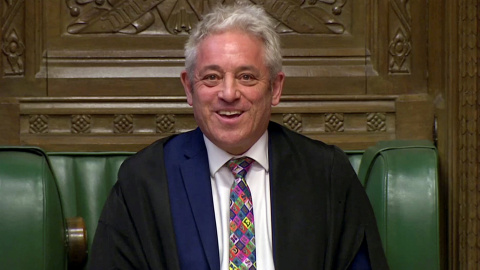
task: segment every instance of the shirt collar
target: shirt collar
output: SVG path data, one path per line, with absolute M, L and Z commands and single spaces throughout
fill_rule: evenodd
M 268 172 L 269 168 L 268 157 L 268 131 L 265 131 L 263 135 L 257 141 L 249 150 L 243 154 L 237 156 L 230 154 L 217 146 L 213 143 L 204 135 L 203 135 L 208 155 L 210 175 L 213 177 L 218 170 L 228 161 L 232 158 L 237 157 L 247 156 L 255 160 L 259 164 Z

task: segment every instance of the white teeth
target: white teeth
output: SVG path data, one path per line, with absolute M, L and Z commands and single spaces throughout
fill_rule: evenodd
M 221 115 L 231 116 L 232 115 L 241 114 L 241 112 L 239 111 L 219 111 L 218 113 Z

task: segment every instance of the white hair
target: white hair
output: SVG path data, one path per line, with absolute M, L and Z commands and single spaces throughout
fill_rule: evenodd
M 199 43 L 212 34 L 221 33 L 230 30 L 240 30 L 257 37 L 264 43 L 265 63 L 269 70 L 270 74 L 270 78 L 272 81 L 282 69 L 282 60 L 279 36 L 275 29 L 273 20 L 267 14 L 264 9 L 259 6 L 253 5 L 246 5 L 224 6 L 219 5 L 203 17 L 203 20 L 198 23 L 192 32 L 185 46 L 185 68 L 190 79 L 193 83 L 194 72 L 197 59 L 198 49 Z

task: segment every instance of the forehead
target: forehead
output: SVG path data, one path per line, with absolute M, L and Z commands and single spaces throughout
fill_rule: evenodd
M 264 45 L 261 39 L 258 37 L 240 30 L 231 30 L 226 32 L 215 33 L 210 35 L 200 42 L 197 53 L 197 68 L 200 68 L 205 65 L 221 65 L 244 64 L 264 66 Z

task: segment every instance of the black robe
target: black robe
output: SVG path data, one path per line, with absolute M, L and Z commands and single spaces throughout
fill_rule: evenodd
M 338 148 L 310 139 L 286 129 L 275 123 L 269 123 L 269 155 L 271 187 L 274 262 L 276 270 L 313 269 L 348 269 L 362 245 L 368 249 L 368 258 L 373 269 L 388 269 L 387 264 L 372 209 L 367 196 L 345 154 Z M 172 138 L 160 140 L 128 159 L 121 167 L 118 180 L 113 188 L 102 213 L 96 233 L 90 258 L 89 269 L 180 269 L 179 255 L 182 251 L 177 249 L 175 233 L 170 206 L 167 175 L 164 168 L 165 161 L 164 148 Z M 204 145 L 193 133 L 199 133 L 199 129 L 174 137 L 187 142 L 183 145 L 191 145 L 192 137 Z M 177 149 L 181 153 L 186 149 Z

